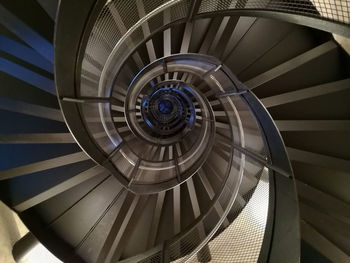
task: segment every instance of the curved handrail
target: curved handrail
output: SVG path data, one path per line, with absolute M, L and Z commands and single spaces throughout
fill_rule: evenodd
M 267 17 L 303 25 L 346 36 L 350 36 L 350 31 L 347 24 L 338 22 L 334 20 L 331 20 L 321 16 L 308 16 L 304 14 L 293 13 L 289 13 L 285 11 L 264 8 L 258 9 L 250 9 L 246 8 L 244 9 L 234 9 L 217 11 L 208 13 L 194 14 L 194 19 L 210 16 L 211 17 L 215 15 L 233 15 L 248 16 Z M 163 5 L 152 11 L 142 18 L 127 31 L 118 42 L 120 47 L 134 32 L 150 19 L 168 8 L 181 2 L 183 0 L 173 0 L 165 3 Z M 285 180 L 284 182 L 280 181 L 275 181 L 276 187 L 287 182 L 291 182 L 286 178 L 275 175 L 275 179 L 280 180 Z M 249 94 L 242 94 L 243 98 L 248 101 L 251 101 L 253 94 L 247 93 Z M 290 166 L 287 155 L 283 152 L 285 159 L 285 165 Z M 284 206 L 279 203 L 276 208 Z M 289 191 L 294 191 L 290 187 Z M 262 105 L 258 106 L 263 109 Z M 296 205 L 294 201 L 293 206 Z M 279 140 L 283 140 L 280 137 Z
M 122 36 L 114 47 L 112 51 L 109 55 L 105 64 L 102 71 L 101 77 L 99 82 L 98 95 L 103 97 L 106 95 L 105 91 L 105 77 L 109 72 L 109 65 L 113 64 L 114 65 L 113 61 L 118 53 L 119 49 L 130 39 L 133 33 L 140 28 L 153 17 L 176 4 L 181 2 L 181 0 L 172 0 L 160 6 L 152 11 L 142 18 L 135 24 Z M 206 237 L 202 240 L 198 246 L 185 257 L 185 261 L 188 260 L 205 246 L 215 234 L 225 219 L 235 201 L 238 191 L 240 183 L 235 185 L 233 193 L 223 214 L 219 220 Z M 163 247 L 163 249 L 169 249 L 172 245 L 176 245 L 177 243 L 188 235 L 200 225 L 211 212 L 213 208 L 213 205 L 208 211 L 199 218 L 196 219 L 197 223 L 195 224 L 187 231 L 179 236 L 176 236 L 172 239 L 165 242 L 166 246 Z M 239 176 L 240 180 L 241 180 L 243 176 L 245 156 L 246 155 L 242 154 Z M 123 63 L 116 66 L 117 70 L 114 68 L 114 72 L 119 72 L 119 70 L 122 66 Z M 243 134 L 242 125 L 239 119 L 239 126 L 241 130 L 241 135 Z M 223 192 L 221 191 L 216 200 L 217 202 Z M 122 57 L 126 57 L 128 55 L 120 53 L 119 55 Z M 201 16 L 195 13 L 194 17 L 199 17 Z M 118 61 L 120 58 L 118 55 Z M 244 137 L 243 140 L 244 143 Z
M 146 22 L 153 17 L 168 8 L 184 0 L 170 0 L 150 12 L 140 19 L 140 20 L 127 30 L 127 32 L 122 36 L 114 47 L 108 58 L 106 62 L 107 68 L 105 65 L 104 67 L 100 78 L 99 89 L 98 87 L 99 95 L 100 96 L 104 95 L 100 93 L 104 89 L 101 87 L 103 84 L 102 79 L 103 80 L 107 70 L 108 66 L 111 61 L 115 56 L 115 54 L 117 51 L 126 40 L 128 38 L 139 28 Z
M 304 14 L 293 13 L 289 13 L 285 11 L 278 10 L 260 9 L 231 9 L 225 10 L 216 11 L 208 13 L 204 13 L 195 15 L 194 19 L 203 18 L 217 16 L 231 16 L 233 15 L 238 16 L 255 17 L 259 17 L 273 19 L 309 27 L 316 29 L 350 38 L 349 24 L 339 22 L 325 18 L 321 17 L 313 16 L 308 16 Z
M 333 32 L 336 30 L 341 31 L 341 24 L 322 17 L 312 16 L 314 17 L 298 14 L 284 12 L 280 10 L 278 11 L 271 9 L 272 10 L 261 8 L 263 9 L 241 9 L 223 10 L 209 13 L 195 14 L 193 18 L 198 18 L 218 14 L 222 15 L 235 14 L 257 16 L 274 18 L 286 21 L 309 26 Z M 99 96 L 103 96 L 104 86 L 104 78 L 107 73 L 109 64 L 111 64 L 113 59 L 118 52 L 118 50 L 132 34 L 151 18 L 174 5 L 181 2 L 183 0 L 171 0 L 158 7 L 143 17 L 126 32 L 119 40 L 109 55 L 105 65 L 103 69 L 99 84 Z M 217 226 L 213 230 L 201 243 L 193 252 L 186 257 L 187 259 L 196 253 L 206 244 L 219 228 L 225 217 L 222 217 L 219 221 Z M 235 199 L 235 195 L 233 195 L 230 200 L 229 205 L 224 214 L 225 216 L 229 211 L 230 205 L 232 205 Z M 348 29 L 341 34 L 350 34 Z M 244 98 L 248 100 L 249 95 L 247 96 L 243 95 Z M 290 164 L 286 164 L 284 165 L 290 166 Z M 173 241 L 172 243 L 178 241 Z M 122 65 L 119 65 L 120 68 Z

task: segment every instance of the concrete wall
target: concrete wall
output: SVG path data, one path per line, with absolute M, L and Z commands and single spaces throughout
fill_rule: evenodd
M 28 231 L 19 218 L 16 214 L 0 201 L 0 263 L 11 263 L 15 262 L 12 256 L 12 247 L 15 243 L 18 240 L 25 235 Z

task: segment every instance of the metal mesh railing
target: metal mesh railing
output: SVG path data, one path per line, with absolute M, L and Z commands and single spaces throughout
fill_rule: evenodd
M 138 13 L 135 1 L 115 1 L 108 2 L 101 12 L 93 29 L 86 48 L 86 52 L 82 64 L 82 70 L 80 92 L 81 96 L 102 97 L 107 97 L 114 78 L 119 71 L 123 63 L 133 52 L 135 47 L 140 44 L 148 37 L 162 26 L 180 19 L 185 19 L 190 10 L 191 1 L 187 0 L 171 1 L 173 3 L 159 12 L 155 12 L 153 16 L 141 22 L 143 17 Z M 350 2 L 346 0 L 339 1 L 323 0 L 281 0 L 277 1 L 263 0 L 202 0 L 197 13 L 200 14 L 233 9 L 279 11 L 322 18 L 344 23 L 350 23 Z M 250 222 L 244 220 L 244 213 L 236 212 L 237 220 L 208 244 L 211 254 L 212 262 L 247 262 L 256 261 L 259 254 L 265 227 L 259 228 L 259 221 L 256 229 L 245 225 Z M 217 211 L 213 207 L 201 221 L 192 230 L 168 246 L 169 260 L 181 260 L 183 255 L 188 255 L 202 243 L 204 238 L 212 229 L 205 229 L 204 225 L 218 225 Z M 261 222 L 266 223 L 266 219 L 268 207 L 268 185 L 268 184 L 260 182 L 258 187 L 264 194 L 258 199 L 265 200 L 264 209 L 261 213 Z M 216 203 L 224 204 L 223 210 L 229 211 L 233 203 L 229 202 L 231 192 L 223 191 Z M 144 9 L 145 15 L 153 11 L 166 1 L 144 1 Z M 113 150 L 106 147 L 109 143 L 108 138 L 100 138 L 95 136 L 99 146 L 108 153 Z M 141 262 L 159 262 L 163 255 L 161 251 L 156 251 L 155 253 Z M 240 232 L 236 229 L 242 226 L 253 231 L 254 235 L 243 234 L 238 237 L 234 234 Z M 248 203 L 245 213 L 249 213 L 249 204 L 253 207 L 261 207 L 262 205 L 253 199 Z M 104 127 L 98 127 L 94 124 L 93 134 L 98 135 L 103 132 Z M 170 11 L 170 18 L 165 22 L 164 10 Z M 146 22 L 149 27 L 149 33 L 142 28 Z M 250 250 L 247 256 L 245 248 L 246 244 L 249 244 Z M 90 116 L 93 124 L 95 116 Z M 234 243 L 227 244 L 227 239 Z M 90 72 L 89 77 L 85 72 Z M 190 260 L 195 261 L 194 256 Z M 105 70 L 107 65 L 109 70 Z M 237 258 L 233 259 L 234 254 Z
M 199 262 L 198 258 L 205 262 L 237 263 L 250 262 L 257 262 L 259 257 L 261 246 L 264 236 L 267 217 L 269 204 L 269 188 L 268 169 L 265 168 L 262 173 L 259 182 L 248 203 L 244 209 L 231 224 L 227 228 L 208 243 L 208 249 L 201 251 L 197 257 L 192 257 L 189 262 Z
M 138 262 L 141 263 L 157 263 L 161 262 L 162 258 L 162 254 L 161 252 L 157 252 L 157 253 L 146 258 Z
M 189 0 L 147 0 L 143 1 L 108 1 L 100 13 L 93 28 L 88 41 L 82 63 L 81 79 L 79 92 L 81 96 L 94 97 L 108 97 L 114 77 L 120 66 L 123 62 L 131 53 L 133 49 L 147 37 L 158 30 L 162 26 L 180 19 L 185 19 L 188 15 L 193 2 Z M 210 13 L 219 11 L 239 9 L 247 11 L 249 10 L 266 11 L 282 11 L 286 13 L 290 13 L 311 16 L 323 19 L 327 19 L 347 24 L 350 23 L 350 0 L 201 0 L 196 14 Z M 109 154 L 112 150 L 105 145 L 113 144 L 117 145 L 121 141 L 119 137 L 113 136 L 113 131 L 111 135 L 99 144 L 100 148 Z M 95 130 L 91 137 L 101 134 L 104 130 L 102 124 L 98 127 L 93 123 L 87 121 L 87 125 Z M 111 120 L 107 115 L 105 126 L 110 126 Z M 169 12 L 169 18 L 165 20 L 165 12 Z M 150 28 L 145 31 L 143 26 L 147 24 Z M 154 12 L 149 18 L 142 21 L 146 16 Z M 137 3 L 144 3 L 140 9 Z M 161 6 L 165 6 L 162 10 L 157 11 Z M 111 64 L 116 66 L 109 67 Z
M 129 55 L 133 48 L 139 44 L 150 34 L 157 30 L 161 26 L 186 17 L 188 13 L 190 5 L 190 0 L 176 0 L 166 1 L 160 0 L 138 1 L 108 1 L 101 11 L 93 27 L 87 44 L 82 62 L 81 78 L 79 92 L 80 96 L 95 97 L 109 97 L 107 93 L 111 90 L 105 87 L 111 87 L 117 69 L 113 71 L 114 67 L 108 67 L 111 63 L 118 68 Z M 112 119 L 104 109 L 108 103 L 102 103 L 93 109 L 89 106 L 81 109 L 86 115 L 91 117 L 84 120 L 92 138 L 94 138 L 101 150 L 109 154 L 117 147 L 121 140 L 117 132 L 111 127 Z M 168 22 L 164 20 L 163 13 L 165 9 L 169 12 L 169 17 Z M 103 112 L 102 122 L 96 122 L 99 112 Z M 150 14 L 151 16 L 141 23 L 139 22 Z M 146 23 L 149 29 L 145 31 L 143 27 Z M 113 56 L 113 61 L 107 60 Z
M 273 11 L 283 12 L 309 16 L 325 19 L 327 19 L 338 22 L 348 24 L 350 23 L 350 0 L 221 0 L 217 1 L 207 0 L 202 0 L 198 13 L 203 13 L 227 10 L 240 9 L 246 10 Z

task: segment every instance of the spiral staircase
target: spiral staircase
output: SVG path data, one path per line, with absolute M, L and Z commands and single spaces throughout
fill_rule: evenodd
M 350 63 L 349 56 L 329 33 L 350 37 L 349 21 L 350 3 L 329 5 L 328 13 L 340 8 L 343 12 L 342 18 L 328 17 L 315 8 L 320 1 L 273 1 L 263 0 L 227 1 L 151 0 L 117 1 L 54 1 L 0 1 L 0 89 L 1 141 L 0 199 L 17 212 L 32 234 L 63 262 L 299 262 L 302 241 L 301 261 L 312 262 L 309 255 L 319 262 L 350 262 L 350 242 L 350 139 Z

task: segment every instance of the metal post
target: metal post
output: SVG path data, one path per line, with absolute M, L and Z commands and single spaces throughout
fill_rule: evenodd
M 15 243 L 12 250 L 13 257 L 16 263 L 17 262 L 18 262 L 25 257 L 28 252 L 36 246 L 39 242 L 34 235 L 30 232 L 28 232 L 28 233 Z

